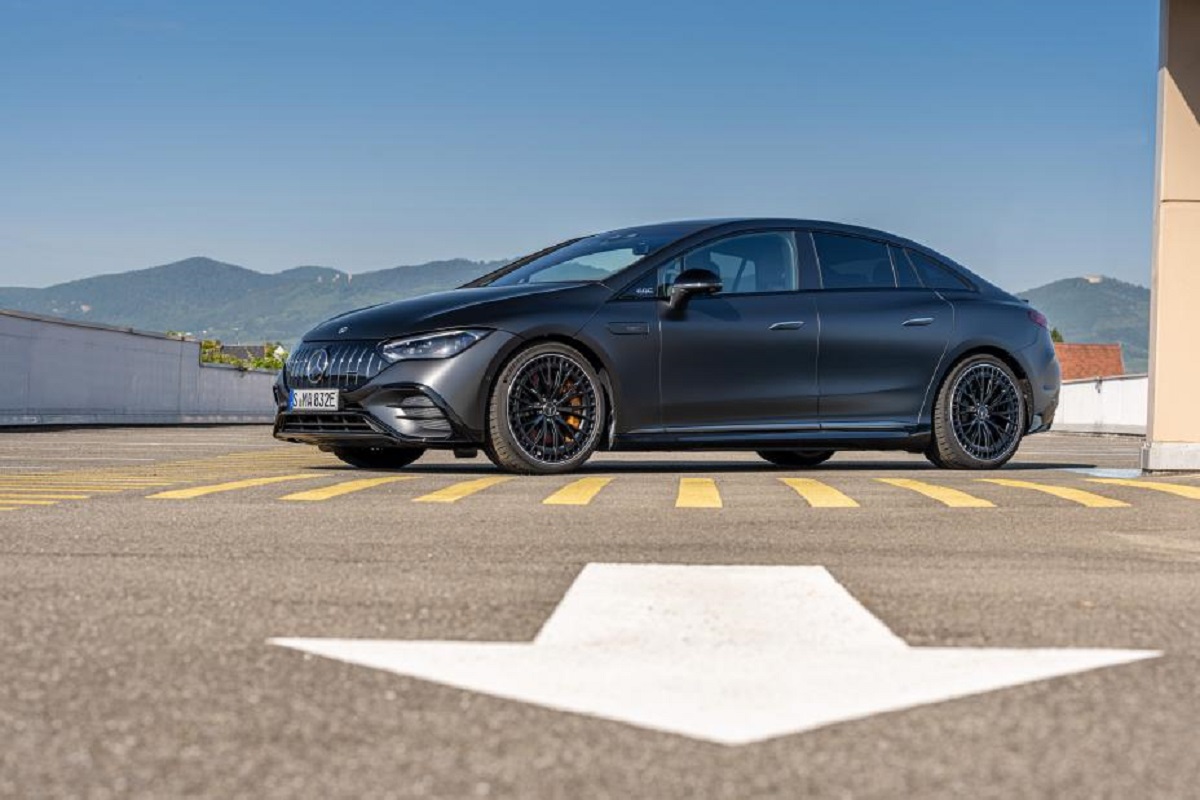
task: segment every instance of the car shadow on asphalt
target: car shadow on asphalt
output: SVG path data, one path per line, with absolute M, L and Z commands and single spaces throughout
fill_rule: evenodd
M 576 475 L 664 474 L 671 475 L 694 473 L 712 474 L 735 473 L 788 474 L 794 473 L 815 474 L 867 472 L 922 472 L 952 475 L 968 475 L 971 471 L 945 470 L 926 462 L 910 461 L 868 461 L 828 462 L 817 467 L 796 469 L 773 466 L 765 462 L 691 461 L 678 462 L 663 460 L 628 462 L 601 462 L 589 463 L 569 474 Z M 374 469 L 370 472 L 392 472 L 408 474 L 495 475 L 501 471 L 485 459 L 464 459 L 461 463 L 415 464 L 395 470 Z M 999 470 L 1006 472 L 1037 471 L 1099 468 L 1095 463 L 1063 462 L 1031 462 L 1011 462 Z M 340 465 L 311 467 L 316 471 L 344 472 L 360 472 L 356 468 Z

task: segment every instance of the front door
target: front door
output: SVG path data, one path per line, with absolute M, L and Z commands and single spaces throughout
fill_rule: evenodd
M 694 296 L 680 309 L 674 310 L 659 302 L 661 421 L 668 432 L 704 432 L 805 429 L 818 427 L 817 356 L 819 329 L 813 292 L 801 291 L 795 239 L 790 231 L 774 231 L 736 235 L 703 246 L 661 268 L 659 285 L 665 289 L 682 269 L 703 268 L 717 273 L 723 282 L 722 292 L 709 296 Z

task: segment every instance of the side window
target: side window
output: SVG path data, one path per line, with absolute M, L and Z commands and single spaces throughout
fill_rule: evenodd
M 671 285 L 682 270 L 699 268 L 709 270 L 719 275 L 723 285 L 721 295 L 791 292 L 797 291 L 799 283 L 794 237 L 788 232 L 769 232 L 734 236 L 700 247 L 659 268 L 659 296 L 664 296 Z
M 967 281 L 948 268 L 921 253 L 910 250 L 905 250 L 925 286 L 931 289 L 940 290 L 972 290 L 973 288 Z
M 823 288 L 827 290 L 879 288 L 895 288 L 896 280 L 887 246 L 883 243 L 858 237 L 824 233 L 813 233 L 821 272 Z
M 922 284 L 915 270 L 907 256 L 904 249 L 888 246 L 895 270 L 898 288 L 922 288 Z

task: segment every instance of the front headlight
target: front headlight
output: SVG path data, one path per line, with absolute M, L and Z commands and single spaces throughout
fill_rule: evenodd
M 382 357 L 393 363 L 403 360 L 442 359 L 455 356 L 486 336 L 491 331 L 479 329 L 465 329 L 440 332 L 391 340 L 383 343 L 379 348 Z

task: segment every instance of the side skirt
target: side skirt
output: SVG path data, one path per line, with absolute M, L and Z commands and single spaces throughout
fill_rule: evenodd
M 611 449 L 618 451 L 722 450 L 814 449 L 855 450 L 898 450 L 923 453 L 930 441 L 932 435 L 928 426 L 914 426 L 897 430 L 865 429 L 811 429 L 791 431 L 771 430 L 705 431 L 638 431 L 615 435 Z

